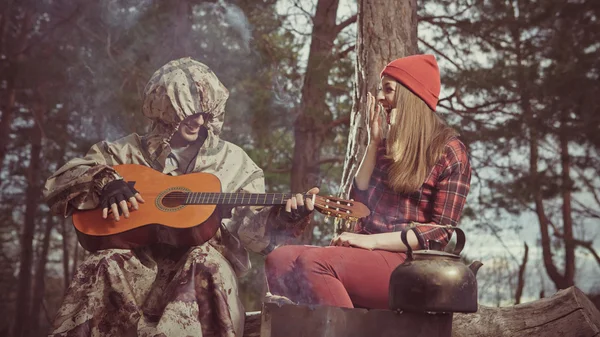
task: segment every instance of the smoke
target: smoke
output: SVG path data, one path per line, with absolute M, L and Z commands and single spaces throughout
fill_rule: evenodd
M 243 12 L 240 8 L 234 5 L 228 4 L 223 0 L 221 0 L 217 3 L 224 8 L 224 18 L 227 23 L 238 33 L 244 42 L 244 46 L 246 50 L 250 50 L 249 46 L 252 35 L 252 31 L 251 26 Z
M 225 2 L 225 0 L 220 0 L 213 4 L 206 4 L 208 11 L 222 18 L 225 24 L 232 28 L 240 37 L 242 41 L 242 46 L 246 51 L 251 52 L 250 43 L 252 39 L 252 27 L 244 13 L 238 6 Z
M 295 86 L 289 83 L 284 72 L 280 67 L 275 67 L 273 73 L 272 79 L 273 97 L 273 104 L 278 108 L 282 107 L 291 110 L 293 110 L 299 105 L 301 96 L 300 93 L 301 86 L 299 85 Z
M 152 4 L 152 0 L 103 0 L 101 3 L 103 21 L 113 27 L 118 27 L 124 29 L 128 29 L 134 26 L 138 21 L 140 17 Z
M 224 0 L 211 3 L 203 3 L 174 6 L 151 0 L 101 0 L 84 15 L 91 19 L 82 21 L 82 30 L 92 38 L 81 42 L 82 47 L 77 50 L 78 62 L 71 65 L 66 73 L 70 80 L 73 92 L 68 98 L 79 111 L 80 134 L 96 139 L 114 139 L 131 132 L 145 132 L 141 129 L 148 126 L 140 111 L 143 89 L 152 72 L 171 60 L 182 57 L 191 57 L 210 66 L 232 93 L 228 101 L 225 129 L 230 129 L 227 140 L 249 142 L 244 138 L 251 134 L 249 118 L 250 107 L 255 97 L 244 85 L 244 79 L 265 71 L 260 54 L 254 47 L 253 35 L 255 30 L 241 8 Z M 276 94 L 276 101 L 287 107 L 294 101 L 285 86 L 285 70 L 273 81 Z

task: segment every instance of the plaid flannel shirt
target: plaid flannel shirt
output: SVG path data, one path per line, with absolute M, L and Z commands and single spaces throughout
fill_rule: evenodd
M 388 184 L 387 173 L 392 161 L 384 157 L 386 153 L 385 141 L 377 149 L 376 164 L 367 190 L 361 191 L 354 185 L 350 194 L 352 198 L 367 205 L 371 211 L 371 215 L 359 222 L 354 231 L 358 233 L 367 234 L 401 231 L 413 222 L 425 225 L 416 227 L 417 238 L 422 249 L 429 249 L 429 240 L 439 240 L 444 246 L 448 243 L 451 233 L 449 229 L 431 226 L 425 224 L 449 225 L 457 226 L 470 188 L 471 168 L 465 145 L 457 137 L 452 137 L 445 146 L 445 151 L 433 168 L 424 183 L 417 191 L 406 194 L 400 194 L 394 191 Z

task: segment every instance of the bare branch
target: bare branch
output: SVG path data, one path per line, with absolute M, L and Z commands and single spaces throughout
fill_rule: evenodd
M 440 23 L 451 24 L 457 23 L 458 21 L 454 15 L 439 15 L 437 16 L 433 15 L 430 15 L 426 16 L 419 16 L 418 20 L 420 21 L 418 22 L 427 22 L 435 25 L 439 25 Z
M 336 58 L 338 59 L 342 59 L 346 57 L 349 53 L 355 50 L 356 46 L 354 45 L 350 45 L 345 49 L 336 54 Z
M 484 222 L 479 224 L 489 227 L 492 232 L 493 235 L 498 239 L 500 243 L 506 251 L 510 256 L 513 261 L 519 266 L 519 262 L 511 251 L 506 244 L 496 228 L 490 224 L 486 222 Z
M 600 205 L 600 198 L 597 192 L 597 187 L 593 186 L 592 182 L 585 176 L 581 169 L 574 167 L 575 170 L 579 173 L 579 177 L 582 182 L 588 187 L 589 191 L 592 195 L 597 204 Z
M 592 255 L 593 255 L 599 266 L 600 266 L 600 256 L 596 251 L 593 246 L 593 240 L 586 241 L 577 239 L 572 239 L 573 243 L 577 246 L 579 246 L 588 249 Z M 554 235 L 556 237 L 564 240 L 564 235 L 561 233 L 555 232 Z
M 268 168 L 263 170 L 265 171 L 263 172 L 268 173 L 273 173 L 277 174 L 284 173 L 289 173 L 291 172 L 291 168 Z
M 571 200 L 576 204 L 582 208 L 580 209 L 574 209 L 574 211 L 576 211 L 580 213 L 588 216 L 592 218 L 595 218 L 600 219 L 600 213 L 598 213 L 591 209 L 587 206 L 575 198 Z
M 456 19 L 461 16 L 470 9 L 474 7 L 476 5 L 473 3 L 468 3 L 462 10 L 458 10 L 455 12 L 448 15 L 435 15 L 419 16 L 417 20 L 422 21 L 433 23 L 438 20 L 440 21 L 451 22 L 457 22 L 461 21 Z M 449 21 L 444 21 L 447 20 Z
M 291 27 L 283 28 L 302 36 L 307 37 L 312 36 L 312 33 L 307 33 L 301 32 L 296 29 L 295 28 L 290 26 Z
M 324 129 L 326 130 L 330 130 L 340 125 L 349 125 L 350 121 L 350 115 L 346 115 L 344 116 L 339 118 L 333 121 L 326 126 L 325 127 Z
M 336 157 L 326 158 L 319 160 L 321 161 L 317 162 L 317 165 L 320 165 L 328 163 L 343 163 L 346 157 L 340 156 Z
M 347 27 L 351 24 L 356 22 L 357 18 L 357 14 L 355 14 L 343 21 L 335 27 L 336 35 L 338 34 Z
M 573 239 L 573 243 L 574 242 L 576 246 L 580 246 L 589 250 L 590 252 L 594 257 L 599 266 L 600 266 L 600 257 L 596 251 L 593 247 L 593 241 L 586 241 L 575 239 Z
M 312 25 L 313 23 L 313 18 L 312 14 L 303 8 L 304 7 L 300 5 L 298 0 L 294 0 L 296 1 L 293 1 L 293 6 L 301 11 L 311 22 Z
M 436 48 L 432 45 L 425 41 L 424 39 L 420 38 L 417 40 L 422 43 L 429 48 L 448 61 L 452 64 L 458 69 L 462 71 L 463 69 L 462 67 L 455 62 L 443 52 Z
M 487 102 L 477 105 L 470 106 L 465 103 L 457 92 L 455 91 L 452 95 L 447 98 L 440 99 L 440 102 L 444 102 L 447 101 L 451 106 L 445 105 L 443 107 L 451 111 L 459 113 L 473 113 L 492 112 L 496 111 L 501 112 L 500 107 L 510 104 L 518 103 L 518 99 L 512 99 L 514 100 L 507 99 L 492 101 Z M 456 98 L 457 103 L 465 109 L 459 109 L 455 107 L 450 99 L 448 99 L 451 97 Z M 514 116 L 520 116 L 520 114 L 507 112 L 502 111 L 503 114 Z
M 585 244 L 579 244 L 581 246 L 588 249 L 590 252 L 594 257 L 599 266 L 600 266 L 600 257 L 596 251 L 593 247 L 591 242 L 585 242 Z M 578 242 L 580 240 L 575 240 L 575 243 L 578 244 Z
M 528 245 L 524 242 L 524 249 L 525 249 L 522 262 L 519 268 L 518 277 L 518 281 L 517 288 L 515 296 L 515 304 L 519 304 L 520 303 L 525 283 L 524 275 L 525 273 L 526 266 L 528 259 L 528 255 L 529 249 Z

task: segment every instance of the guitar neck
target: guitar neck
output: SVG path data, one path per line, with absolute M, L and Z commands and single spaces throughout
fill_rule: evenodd
M 266 193 L 262 194 L 248 193 L 219 193 L 197 192 L 186 193 L 184 204 L 189 205 L 233 205 L 238 206 L 281 205 L 285 205 L 287 200 L 295 196 L 295 194 L 287 193 Z M 305 194 L 305 198 L 312 198 L 313 194 Z

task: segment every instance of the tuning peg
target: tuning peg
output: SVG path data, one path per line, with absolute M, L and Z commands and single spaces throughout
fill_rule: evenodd
M 326 224 L 330 224 L 331 221 L 330 216 L 326 215 L 328 216 L 325 216 L 324 221 Z
M 345 222 L 344 220 L 344 228 L 347 230 L 349 230 L 351 226 L 351 225 L 350 221 L 346 220 Z

